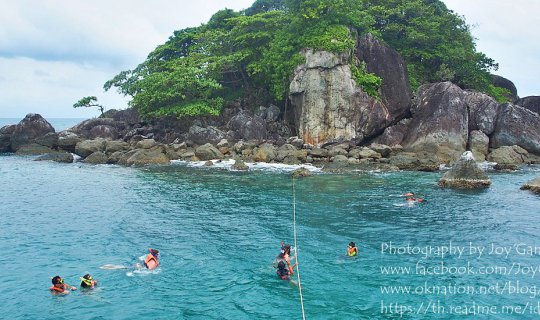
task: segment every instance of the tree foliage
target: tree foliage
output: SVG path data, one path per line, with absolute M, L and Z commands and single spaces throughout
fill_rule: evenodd
M 104 111 L 104 107 L 101 105 L 97 103 L 97 97 L 93 96 L 87 96 L 82 98 L 72 106 L 75 108 L 84 107 L 97 107 L 100 111 L 103 116 Z
M 495 89 L 489 82 L 489 70 L 497 67 L 494 61 L 477 51 L 468 26 L 462 18 L 451 11 L 439 0 L 257 0 L 250 8 L 239 12 L 228 9 L 217 11 L 207 23 L 197 27 L 175 31 L 169 40 L 150 53 L 145 61 L 132 70 L 124 71 L 105 83 L 104 88 L 108 90 L 114 87 L 121 93 L 132 97 L 131 104 L 144 115 L 151 116 L 174 115 L 179 117 L 219 113 L 224 103 L 239 98 L 258 103 L 272 102 L 281 105 L 287 98 L 290 81 L 295 67 L 304 61 L 300 53 L 302 48 L 354 53 L 357 35 L 369 32 L 388 43 L 404 57 L 408 67 L 411 83 L 414 88 L 426 82 L 450 80 L 466 88 L 478 89 L 489 93 Z M 351 67 L 355 80 L 369 95 L 376 96 L 382 79 L 365 72 L 365 68 L 351 60 Z

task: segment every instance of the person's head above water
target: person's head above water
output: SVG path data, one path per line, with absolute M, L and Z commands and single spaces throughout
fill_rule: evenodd
M 149 248 L 149 252 L 154 256 L 157 258 L 159 258 L 160 255 L 159 250 L 151 248 Z
M 282 258 L 287 254 L 288 255 L 290 255 L 291 251 L 291 247 L 290 244 L 289 244 L 282 245 L 279 256 L 277 257 Z
M 282 261 L 281 260 L 278 264 L 278 269 L 285 269 L 285 267 L 286 267 L 284 262 Z
M 60 276 L 56 276 L 52 278 L 52 284 L 55 285 L 59 285 L 64 283 L 63 279 Z
M 95 282 L 90 274 L 87 274 L 80 278 L 81 280 L 81 286 L 86 288 L 94 286 Z
M 349 245 L 349 247 L 354 248 L 355 247 L 355 243 L 354 242 L 350 242 Z

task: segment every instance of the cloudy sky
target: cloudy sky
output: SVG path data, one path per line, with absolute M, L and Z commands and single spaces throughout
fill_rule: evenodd
M 122 96 L 112 91 L 104 93 L 101 85 L 121 71 L 132 68 L 144 60 L 147 54 L 158 45 L 166 41 L 173 31 L 206 22 L 216 11 L 225 7 L 238 10 L 251 6 L 254 0 L 200 0 L 196 1 L 172 0 L 0 0 L 0 118 L 21 118 L 31 112 L 39 113 L 48 118 L 86 118 L 99 115 L 98 109 L 75 109 L 71 106 L 83 96 L 94 95 L 107 108 L 124 108 L 127 102 Z M 477 39 L 478 49 L 500 63 L 500 69 L 495 73 L 512 80 L 517 85 L 519 96 L 540 95 L 540 84 L 536 79 L 540 74 L 540 45 L 536 29 L 540 24 L 540 0 L 443 0 L 449 8 L 464 16 L 469 24 L 474 26 L 473 34 Z

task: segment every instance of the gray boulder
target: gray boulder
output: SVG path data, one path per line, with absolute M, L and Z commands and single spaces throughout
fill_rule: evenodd
M 492 150 L 488 157 L 488 161 L 497 163 L 494 169 L 505 170 L 516 170 L 519 165 L 524 163 L 527 156 L 527 151 L 517 146 L 504 146 L 499 148 Z
M 71 153 L 65 152 L 56 152 L 52 153 L 46 154 L 40 156 L 33 160 L 38 161 L 53 161 L 61 163 L 73 163 L 74 159 L 73 155 Z
M 473 155 L 476 160 L 481 161 L 485 161 L 488 153 L 489 141 L 489 137 L 483 132 L 478 130 L 470 131 L 469 138 L 469 148 Z
M 119 132 L 125 128 L 125 123 L 117 121 L 111 118 L 92 118 L 84 121 L 69 129 L 72 132 L 76 133 L 77 135 L 86 139 L 93 139 L 100 138 L 114 140 L 119 138 Z
M 58 152 L 50 148 L 36 143 L 28 143 L 30 144 L 25 144 L 19 147 L 17 151 L 16 150 L 16 154 L 21 155 L 36 155 L 52 153 Z
M 237 140 L 243 139 L 244 140 L 256 140 L 260 141 L 266 139 L 267 133 L 266 122 L 261 117 L 256 115 L 254 117 L 245 111 L 238 112 L 238 114 L 231 118 L 227 125 L 227 126 L 233 133 L 233 138 Z
M 215 127 L 211 126 L 205 128 L 195 125 L 194 125 L 189 128 L 187 135 L 187 139 L 194 142 L 195 144 L 202 145 L 208 143 L 216 144 L 226 137 L 225 133 Z
M 517 105 L 532 111 L 538 114 L 540 114 L 540 96 L 529 96 L 517 100 L 515 103 Z
M 105 149 L 105 153 L 110 155 L 118 151 L 123 151 L 128 149 L 130 145 L 122 140 L 107 140 L 106 143 Z
M 438 184 L 443 187 L 470 189 L 485 188 L 490 186 L 491 182 L 489 178 L 485 173 L 478 165 L 474 159 L 472 152 L 466 151 L 456 163 L 452 167 L 452 168 L 443 175 Z
M 276 158 L 277 154 L 277 152 L 276 147 L 271 144 L 267 143 L 264 143 L 255 149 L 253 153 L 253 160 L 256 162 L 270 162 Z
M 403 117 L 408 113 L 411 103 L 412 93 L 409 84 L 408 74 L 406 65 L 399 53 L 374 37 L 370 34 L 366 34 L 358 39 L 357 46 L 357 56 L 359 60 L 366 63 L 366 71 L 374 74 L 383 79 L 382 85 L 380 91 L 382 100 L 385 108 L 388 112 L 389 116 L 387 120 L 392 122 Z
M 389 158 L 389 163 L 391 166 L 399 168 L 401 170 L 413 170 L 426 171 L 430 172 L 439 170 L 440 163 L 436 157 L 432 154 L 427 152 L 414 153 L 408 152 L 401 152 L 396 154 L 392 154 Z
M 75 153 L 76 144 L 83 140 L 79 136 L 73 132 L 69 131 L 63 131 L 59 133 L 58 141 L 57 142 L 58 148 L 72 153 Z
M 171 162 L 166 155 L 162 153 L 160 149 L 137 149 L 126 153 L 119 159 L 118 164 L 129 166 L 136 166 L 168 164 Z
M 54 133 L 55 131 L 51 124 L 40 115 L 38 114 L 30 113 L 22 120 L 17 124 L 11 135 L 10 140 L 12 150 L 16 151 L 24 145 L 36 142 L 36 139 L 42 137 L 48 133 Z
M 530 181 L 529 181 L 523 185 L 520 189 L 523 190 L 530 190 L 535 193 L 539 195 L 540 195 L 540 177 L 538 177 L 534 179 Z
M 234 170 L 241 171 L 246 171 L 250 168 L 240 159 L 236 159 L 234 164 L 233 164 L 231 168 Z
M 208 143 L 207 144 L 200 146 L 195 149 L 195 154 L 199 159 L 203 161 L 215 159 L 223 159 L 224 157 L 222 153 L 215 147 L 212 144 Z
M 297 169 L 292 172 L 292 176 L 293 178 L 297 178 L 308 177 L 313 175 L 313 173 L 304 167 L 302 167 Z
M 59 134 L 54 132 L 50 132 L 40 137 L 36 137 L 35 142 L 37 143 L 50 148 L 55 149 L 58 147 Z
M 540 155 L 540 115 L 529 110 L 512 104 L 505 104 L 501 106 L 501 110 L 497 121 L 496 126 L 490 141 L 492 148 L 498 148 L 504 146 L 518 145 L 533 154 Z
M 405 150 L 415 152 L 427 152 L 435 155 L 440 162 L 449 163 L 457 159 L 465 150 L 468 138 L 468 113 L 467 104 L 465 103 L 463 90 L 449 82 L 422 85 L 418 90 L 418 104 L 412 109 L 413 117 L 409 125 L 409 131 L 402 143 Z
M 11 134 L 15 131 L 16 127 L 16 125 L 7 125 L 1 128 L 0 129 L 0 153 L 9 152 L 11 151 Z
M 499 112 L 500 108 L 498 103 L 491 97 L 485 94 L 473 91 L 464 91 L 464 98 L 469 110 L 469 131 L 478 130 L 482 132 L 486 135 L 490 135 L 493 133 Z
M 75 149 L 75 153 L 80 156 L 84 158 L 95 152 L 101 151 L 105 151 L 106 144 L 106 140 L 101 138 L 97 138 L 99 139 L 91 140 L 84 140 L 77 143 Z
M 154 139 L 143 139 L 135 143 L 135 149 L 150 149 L 154 147 L 158 144 Z
M 108 163 L 109 159 L 109 158 L 104 152 L 98 151 L 91 154 L 83 160 L 84 163 L 93 164 L 104 164 Z

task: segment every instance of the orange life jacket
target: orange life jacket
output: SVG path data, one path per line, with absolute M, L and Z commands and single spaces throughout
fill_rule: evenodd
M 146 267 L 150 270 L 156 269 L 159 264 L 158 260 L 150 253 L 146 256 L 146 257 L 144 262 Z
M 64 293 L 66 290 L 66 285 L 64 284 L 63 283 L 62 287 L 51 286 L 49 289 L 54 292 Z

